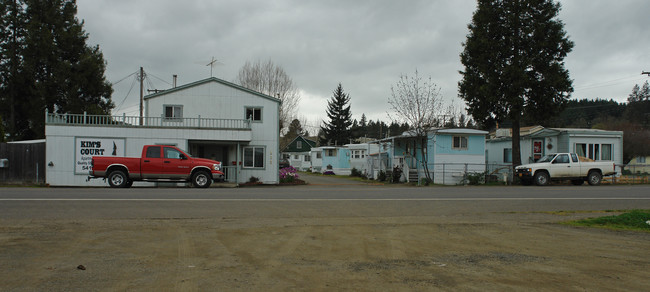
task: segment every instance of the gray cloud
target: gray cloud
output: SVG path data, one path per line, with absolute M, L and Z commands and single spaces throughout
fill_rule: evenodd
M 172 74 L 179 74 L 179 85 L 210 77 L 210 68 L 205 66 L 213 56 L 222 63 L 214 69 L 214 76 L 233 82 L 239 68 L 248 60 L 270 59 L 285 69 L 304 94 L 300 109 L 301 116 L 314 121 L 324 119 L 326 103 L 339 82 L 351 96 L 353 116 L 358 119 L 363 112 L 370 118 L 388 121 L 385 113 L 390 110 L 387 102 L 391 87 L 399 78 L 400 74 L 412 74 L 417 69 L 421 76 L 431 76 L 440 87 L 448 103 L 464 106 L 457 96 L 458 71 L 463 69 L 458 57 L 467 33 L 467 26 L 476 7 L 475 1 L 299 1 L 295 0 L 275 1 L 134 1 L 78 0 L 78 18 L 84 19 L 90 45 L 99 44 L 108 63 L 106 75 L 110 82 L 115 82 L 136 71 L 142 65 L 148 73 L 170 82 Z M 597 1 L 566 1 L 560 16 L 571 39 L 577 44 L 566 60 L 576 89 L 573 98 L 613 98 L 624 101 L 633 85 L 648 80 L 639 72 L 650 69 L 650 35 L 647 28 L 647 13 L 650 9 L 650 2 L 645 0 Z M 119 111 L 136 115 L 138 98 L 137 88 L 128 93 L 132 81 L 128 79 L 115 85 L 114 101 L 118 104 L 127 97 Z M 154 79 L 152 86 L 161 89 L 170 87 L 165 83 Z

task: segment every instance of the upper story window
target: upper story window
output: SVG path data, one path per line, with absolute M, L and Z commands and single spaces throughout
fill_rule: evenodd
M 464 136 L 454 136 L 453 139 L 452 145 L 452 149 L 459 150 L 463 150 L 467 149 L 468 142 L 468 138 Z
M 183 107 L 182 105 L 164 105 L 164 115 L 165 119 L 171 120 L 172 119 L 182 119 L 183 115 L 182 113 Z
M 302 149 L 302 141 L 297 141 L 296 147 L 298 148 L 296 149 Z
M 262 108 L 260 107 L 246 107 L 245 112 L 245 119 L 249 119 L 253 121 L 262 121 Z

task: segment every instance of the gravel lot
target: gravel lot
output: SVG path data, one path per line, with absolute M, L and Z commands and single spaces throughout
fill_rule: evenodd
M 480 214 L 473 218 L 452 216 L 352 218 L 255 218 L 80 220 L 0 220 L 0 227 L 0 291 L 104 291 L 127 290 L 172 291 L 235 291 L 242 290 L 265 291 L 305 290 L 314 291 L 349 290 L 361 291 L 452 290 L 642 291 L 650 287 L 648 248 L 650 244 L 650 234 L 569 227 L 552 223 L 572 217 L 535 213 L 514 213 L 510 214 Z M 579 214 L 583 217 L 600 214 Z

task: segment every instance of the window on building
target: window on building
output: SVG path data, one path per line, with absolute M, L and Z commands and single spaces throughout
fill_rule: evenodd
M 613 160 L 613 144 L 596 144 L 580 143 L 576 143 L 574 149 L 575 152 L 578 156 L 585 157 L 595 160 L 606 160 L 610 161 Z
M 335 157 L 337 154 L 336 149 L 326 149 L 325 152 L 325 156 L 331 157 Z
M 602 155 L 601 159 L 604 160 L 609 160 L 609 161 L 613 160 L 612 157 L 612 149 L 611 151 L 612 145 L 610 144 L 602 144 L 601 147 Z
M 311 156 L 309 155 L 305 155 L 304 157 L 304 161 L 306 162 L 310 162 L 311 160 Z
M 510 148 L 505 148 L 503 152 L 503 162 L 506 163 L 512 163 L 512 149 Z
M 297 149 L 302 149 L 302 141 L 297 141 L 296 145 Z
M 316 152 L 316 158 L 318 159 L 322 159 L 322 154 L 319 150 L 319 152 Z
M 182 119 L 183 115 L 182 112 L 183 106 L 181 105 L 164 105 L 164 116 L 166 120 L 169 120 Z
M 245 111 L 245 117 L 246 119 L 250 119 L 253 121 L 262 121 L 262 108 L 252 107 L 247 107 Z
M 299 155 L 294 155 L 294 160 L 299 160 Z
M 243 152 L 243 156 L 244 168 L 264 168 L 265 147 L 245 147 Z
M 454 136 L 453 138 L 453 142 L 452 149 L 460 150 L 467 149 L 468 142 L 468 138 L 464 136 Z
M 352 158 L 357 159 L 361 159 L 365 158 L 365 150 L 353 150 L 352 153 Z
M 644 156 L 641 156 L 637 157 L 637 163 L 641 163 L 645 164 L 646 162 L 646 157 Z

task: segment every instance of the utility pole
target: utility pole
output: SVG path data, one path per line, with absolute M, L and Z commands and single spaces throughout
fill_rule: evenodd
M 140 115 L 139 124 L 142 125 L 143 125 L 143 96 L 144 94 L 143 81 L 145 77 L 143 67 L 140 67 L 139 82 L 140 80 Z

